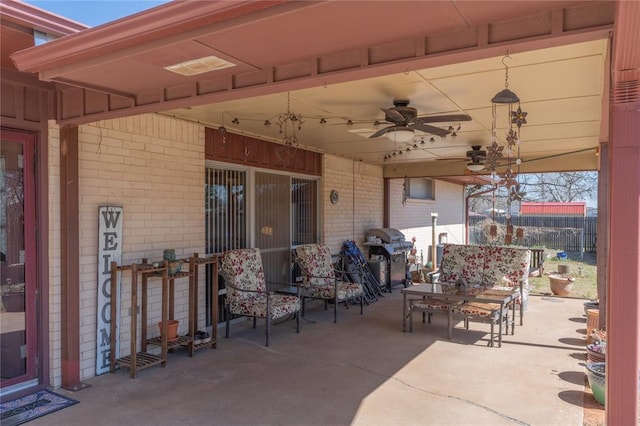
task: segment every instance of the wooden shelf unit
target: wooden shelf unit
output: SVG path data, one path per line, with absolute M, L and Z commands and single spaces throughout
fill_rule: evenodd
M 166 337 L 166 323 L 168 315 L 168 302 L 167 298 L 169 277 L 166 264 L 161 267 L 155 268 L 147 263 L 118 266 L 116 262 L 111 262 L 111 313 L 110 336 L 110 372 L 114 374 L 117 365 L 130 368 L 130 378 L 136 378 L 137 371 L 156 365 L 166 366 L 168 343 Z M 164 324 L 164 336 L 161 340 L 161 354 L 157 355 L 146 352 L 146 346 L 143 338 L 143 351 L 137 352 L 137 333 L 138 279 L 141 274 L 144 282 L 146 275 L 151 273 L 158 274 L 162 277 L 162 309 L 161 320 Z M 131 344 L 131 354 L 117 359 L 116 353 L 117 317 L 118 319 L 117 302 L 119 295 L 117 291 L 117 274 L 124 271 L 131 271 L 131 320 L 130 324 Z M 146 333 L 146 324 L 143 323 L 142 330 L 144 336 Z M 146 296 L 143 301 L 146 310 Z
M 218 306 L 218 261 L 221 254 L 213 254 L 206 257 L 199 257 L 198 253 L 194 253 L 190 260 L 190 268 L 192 280 L 195 284 L 193 287 L 193 296 L 190 300 L 190 311 L 192 314 L 193 327 L 189 326 L 191 331 L 192 327 L 194 331 L 198 329 L 197 318 L 198 320 L 198 288 L 199 266 L 212 265 L 212 284 L 210 304 L 211 304 L 211 314 L 212 322 L 211 341 L 206 343 L 194 344 L 190 345 L 190 356 L 196 350 L 209 347 L 213 349 L 217 348 L 217 328 Z M 195 336 L 191 334 L 192 339 Z
M 161 278 L 164 276 L 156 271 L 142 273 L 142 301 L 141 305 L 142 329 L 141 335 L 142 347 L 142 351 L 146 353 L 148 345 L 157 346 L 163 346 L 166 340 L 167 350 L 172 350 L 181 347 L 190 347 L 193 341 L 193 337 L 194 331 L 192 325 L 192 300 L 194 292 L 193 287 L 198 284 L 192 280 L 192 273 L 191 269 L 187 272 L 179 272 L 175 274 L 168 275 L 168 294 L 163 291 L 162 295 L 164 304 L 168 295 L 168 318 L 163 317 L 163 331 L 162 336 L 166 335 L 166 321 L 175 319 L 174 313 L 175 303 L 175 280 L 182 278 L 189 278 L 188 283 L 189 312 L 188 316 L 189 324 L 189 331 L 187 336 L 180 336 L 174 341 L 168 341 L 160 336 L 151 338 L 147 338 L 147 329 L 146 325 L 148 316 L 147 295 L 149 283 L 149 279 L 156 278 Z M 178 259 L 177 262 L 190 263 L 190 259 Z M 166 259 L 163 264 L 166 269 L 168 266 Z M 142 264 L 147 264 L 144 260 Z M 192 355 L 192 350 L 189 354 Z
M 189 270 L 172 275 L 168 275 L 168 262 L 164 261 L 161 267 L 154 267 L 143 258 L 143 263 L 118 266 L 116 262 L 111 262 L 111 289 L 110 360 L 110 372 L 115 373 L 116 365 L 129 368 L 131 378 L 136 378 L 137 371 L 159 364 L 166 366 L 167 355 L 169 350 L 186 347 L 191 358 L 195 351 L 204 348 L 217 348 L 218 284 L 218 254 L 200 258 L 195 252 L 192 257 L 180 261 L 189 264 Z M 116 349 L 117 324 L 118 312 L 117 273 L 131 270 L 131 354 L 117 358 Z M 213 324 L 210 342 L 195 344 L 194 334 L 198 329 L 198 289 L 199 267 L 212 264 L 211 316 Z M 187 336 L 179 336 L 175 341 L 169 342 L 166 337 L 167 321 L 174 318 L 175 279 L 188 278 L 189 294 L 188 332 Z M 164 332 L 159 336 L 147 338 L 147 326 L 148 310 L 147 305 L 149 278 L 161 278 L 162 287 L 161 298 L 162 296 L 161 320 Z M 137 351 L 138 295 L 138 277 L 141 281 L 141 351 Z M 161 346 L 161 354 L 157 355 L 147 352 L 147 346 Z

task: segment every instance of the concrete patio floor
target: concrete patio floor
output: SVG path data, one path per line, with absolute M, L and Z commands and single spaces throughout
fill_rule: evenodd
M 270 348 L 264 347 L 264 321 L 255 330 L 244 320 L 232 325 L 230 338 L 226 340 L 222 329 L 217 350 L 202 349 L 190 359 L 185 350 L 170 354 L 166 368 L 157 366 L 139 372 L 137 379 L 131 380 L 127 369 L 87 380 L 91 387 L 75 393 L 57 390 L 81 402 L 75 405 L 33 421 L 33 425 L 429 425 L 582 425 L 585 375 L 585 318 L 581 299 L 532 296 L 525 317 L 525 325 L 516 327 L 516 334 L 504 336 L 502 348 L 487 347 L 489 324 L 471 324 L 469 331 L 457 323 L 451 342 L 447 338 L 446 315 L 435 315 L 431 324 L 422 324 L 415 314 L 413 333 L 402 333 L 402 297 L 398 287 L 392 293 L 365 307 L 364 316 L 359 316 L 359 307 L 339 308 L 337 325 L 332 322 L 332 310 L 324 311 L 320 301 L 308 303 L 306 317 L 315 323 L 301 322 L 301 334 L 295 334 L 295 321 L 283 322 L 273 327 Z

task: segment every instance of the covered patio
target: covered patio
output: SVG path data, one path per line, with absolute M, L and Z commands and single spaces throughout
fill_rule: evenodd
M 292 106 L 315 118 L 329 111 L 337 123 L 307 122 L 313 136 L 300 141 L 300 149 L 323 157 L 318 211 L 322 226 L 313 237 L 335 245 L 362 232 L 354 225 L 389 226 L 390 213 L 401 201 L 389 191 L 390 180 L 410 177 L 463 179 L 469 176 L 464 155 L 472 146 L 486 145 L 492 129 L 489 99 L 504 83 L 504 68 L 497 61 L 507 52 L 522 59 L 519 93 L 531 116 L 541 120 L 522 143 L 522 172 L 599 170 L 599 288 L 609 339 L 608 395 L 607 422 L 629 423 L 637 418 L 640 297 L 638 257 L 639 177 L 638 63 L 638 2 L 612 1 L 514 2 L 404 2 L 405 9 L 390 2 L 371 2 L 376 11 L 358 9 L 355 2 L 175 2 L 147 12 L 12 54 L 15 81 L 43 86 L 42 119 L 36 127 L 19 111 L 2 125 L 39 131 L 39 199 L 43 225 L 37 267 L 43 298 L 41 345 L 46 361 L 38 378 L 52 376 L 66 389 L 79 389 L 85 381 L 94 386 L 72 395 L 83 403 L 44 418 L 41 424 L 67 424 L 84 420 L 109 424 L 143 423 L 290 424 L 404 423 L 581 424 L 584 389 L 584 355 L 582 300 L 533 298 L 526 326 L 507 336 L 501 349 L 485 348 L 486 330 L 476 324 L 470 333 L 458 328 L 449 342 L 442 318 L 409 334 L 400 330 L 400 294 L 394 293 L 368 307 L 363 318 L 353 308 L 334 325 L 318 311 L 298 336 L 287 323 L 275 327 L 271 348 L 261 347 L 262 334 L 235 323 L 231 340 L 222 339 L 216 351 L 199 351 L 192 361 L 183 353 L 172 354 L 166 369 L 152 368 L 130 381 L 123 372 L 95 377 L 95 306 L 81 303 L 95 299 L 95 245 L 95 208 L 103 202 L 148 209 L 127 224 L 135 232 L 155 220 L 157 241 L 141 238 L 124 253 L 128 261 L 152 256 L 169 245 L 204 253 L 202 189 L 203 162 L 225 160 L 214 151 L 211 135 L 233 134 L 233 155 L 246 162 L 257 155 L 250 138 L 282 142 L 259 113 L 270 117 Z M 444 137 L 415 160 L 387 161 L 389 155 L 412 151 L 390 140 L 374 140 L 350 130 L 347 118 L 361 114 L 372 118 L 396 99 L 408 98 L 424 115 L 469 114 L 456 143 Z M 376 198 L 359 213 L 355 209 L 368 194 L 359 194 L 330 210 L 329 191 L 364 176 Z M 207 54 L 236 65 L 186 77 L 165 69 Z M 154 202 L 158 190 L 171 195 L 176 209 L 161 211 Z M 38 97 L 15 98 L 16 111 Z M 549 67 L 570 62 L 562 74 Z M 183 221 L 190 224 L 191 235 L 183 237 Z M 579 65 L 586 58 L 594 59 L 589 68 Z M 158 187 L 147 179 L 156 172 Z M 172 187 L 175 181 L 186 182 L 186 187 Z
M 185 350 L 170 354 L 166 368 L 157 366 L 141 372 L 135 380 L 130 379 L 127 369 L 87 380 L 91 387 L 76 393 L 58 391 L 82 402 L 34 421 L 34 425 L 214 424 L 218 425 L 281 424 L 319 425 L 340 424 L 416 425 L 420 424 L 483 425 L 583 425 L 583 399 L 588 405 L 593 397 L 585 386 L 585 320 L 582 299 L 533 296 L 530 301 L 526 327 L 516 327 L 515 335 L 505 335 L 502 347 L 487 347 L 488 324 L 472 324 L 468 331 L 458 322 L 450 342 L 447 338 L 446 315 L 434 315 L 432 324 L 422 324 L 416 314 L 413 333 L 402 332 L 400 291 L 395 291 L 367 307 L 362 317 L 355 305 L 346 311 L 341 305 L 339 323 L 333 324 L 331 310 L 324 311 L 318 302 L 310 303 L 305 317 L 314 323 L 303 322 L 301 332 L 295 334 L 295 320 L 273 326 L 271 347 L 264 347 L 263 321 L 253 330 L 250 321 L 234 323 L 229 339 L 220 338 L 217 350 L 198 351 L 191 360 Z M 604 411 L 601 406 L 598 417 L 603 421 Z

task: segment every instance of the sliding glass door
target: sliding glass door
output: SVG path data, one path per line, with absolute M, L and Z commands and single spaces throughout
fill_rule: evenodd
M 219 253 L 233 248 L 256 247 L 260 249 L 266 277 L 268 282 L 285 284 L 293 281 L 291 250 L 297 245 L 316 242 L 318 237 L 318 180 L 308 179 L 253 169 L 239 171 L 220 167 L 211 167 L 206 170 L 205 200 L 206 212 L 206 229 L 207 253 Z M 220 288 L 221 300 L 224 295 L 224 289 Z
M 260 248 L 265 275 L 268 282 L 277 283 L 288 283 L 290 274 L 291 262 L 290 256 L 291 246 L 290 230 L 291 226 L 291 203 L 290 176 L 266 173 L 255 173 L 255 247 Z

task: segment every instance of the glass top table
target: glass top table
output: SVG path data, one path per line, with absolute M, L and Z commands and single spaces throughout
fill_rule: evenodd
M 515 300 L 519 295 L 519 291 L 516 287 L 513 290 L 471 286 L 466 287 L 452 284 L 429 283 L 414 285 L 400 290 L 403 295 L 403 332 L 406 331 L 406 324 L 409 313 L 408 311 L 407 296 L 419 296 L 425 299 L 430 299 L 445 303 L 468 302 L 476 302 L 486 304 L 497 304 L 501 313 L 507 307 L 511 307 L 512 315 L 511 323 L 512 327 L 512 334 L 515 323 Z M 451 339 L 452 321 L 452 310 L 448 308 L 448 317 L 449 339 Z M 508 329 L 509 320 L 507 321 L 507 333 Z

